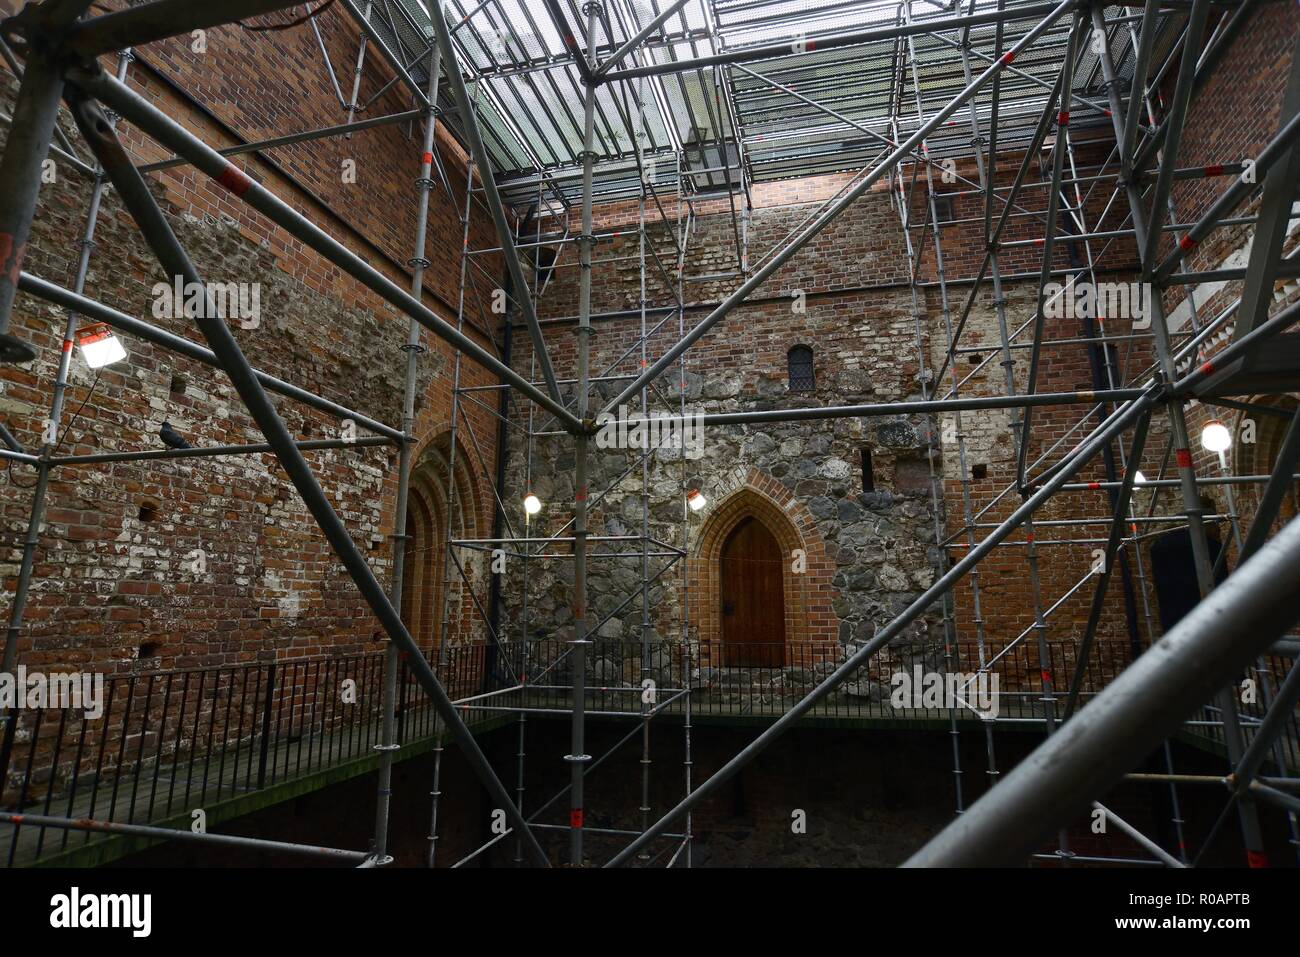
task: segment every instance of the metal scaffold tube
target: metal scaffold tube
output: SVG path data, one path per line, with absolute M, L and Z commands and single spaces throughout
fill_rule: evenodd
M 585 753 L 585 692 L 588 624 L 588 570 L 587 565 L 589 436 L 584 432 L 574 437 L 575 453 L 573 543 L 574 565 L 573 603 L 572 712 L 569 754 L 564 758 L 570 765 L 569 865 L 573 867 L 583 867 L 584 791 L 584 770 L 591 757 Z M 586 424 L 590 389 L 591 319 L 593 224 L 593 169 L 595 161 L 595 131 L 596 85 L 587 84 L 583 102 L 584 130 L 581 229 L 578 246 L 580 270 L 579 283 L 579 323 L 575 330 L 577 338 L 577 361 L 576 407 L 578 419 Z M 596 30 L 603 7 L 592 0 L 582 6 L 586 17 L 585 52 L 575 54 L 585 58 L 589 70 L 595 67 Z
M 195 321 L 308 508 L 333 550 L 391 640 L 406 654 L 411 671 L 432 700 L 435 708 L 445 720 L 483 784 L 518 827 L 524 822 L 470 731 L 464 723 L 348 531 L 333 508 L 224 321 L 220 318 L 208 292 Z M 74 104 L 74 118 L 166 272 L 206 289 L 148 188 L 97 105 L 77 97 Z M 533 861 L 543 867 L 549 863 L 535 839 L 527 844 Z
M 220 364 L 212 350 L 135 318 L 87 297 L 24 272 L 19 281 L 20 290 L 83 315 L 212 368 L 220 369 Z M 388 425 L 259 370 L 254 370 L 255 377 L 269 391 L 292 399 L 342 420 L 352 420 L 360 427 L 383 436 L 390 441 L 401 441 L 402 433 Z
M 456 476 L 459 448 L 459 429 L 462 365 L 461 356 L 458 352 L 453 361 L 451 400 L 451 419 L 448 432 L 447 471 L 447 539 L 442 548 L 442 561 L 439 623 L 436 645 L 432 652 L 440 665 L 447 659 L 452 639 L 452 566 L 459 563 L 456 558 L 453 532 L 458 498 Z M 468 259 L 474 182 L 480 166 L 472 155 L 467 159 L 464 204 L 461 219 L 462 234 L 457 313 L 457 330 L 462 329 L 465 321 Z M 438 838 L 438 823 L 442 794 L 441 790 L 443 750 L 435 724 L 435 743 L 432 779 L 429 845 L 426 863 L 431 868 L 435 866 Z M 468 582 L 461 586 L 468 590 Z
M 1300 618 L 1294 596 L 1300 589 L 1300 520 L 1293 520 L 1269 543 L 1196 606 L 1174 629 L 1119 675 L 1082 710 L 1010 772 L 995 787 L 906 862 L 909 867 L 1011 866 L 1023 860 L 1045 833 L 1072 820 L 1164 740 L 1175 734 L 1180 723 Z
M 441 3 L 433 3 L 431 7 L 431 20 L 441 58 L 446 61 L 448 82 L 460 115 L 462 130 L 469 143 L 477 171 L 511 279 L 515 298 L 525 318 L 548 394 L 557 404 L 562 401 L 547 347 L 540 328 L 535 308 L 515 245 L 513 231 L 496 184 L 488 153 L 480 134 L 474 107 L 461 75 L 460 67 Z
M 44 520 L 54 456 L 63 440 L 62 423 L 66 393 L 70 380 L 73 344 L 80 316 L 74 306 L 68 305 L 66 315 L 62 348 L 53 389 L 48 420 L 57 434 L 54 440 L 44 442 L 37 459 L 37 475 L 15 588 L 11 603 L 4 642 L 0 650 L 0 673 L 12 674 L 17 661 L 18 641 L 21 633 Z M 78 297 L 84 292 L 106 183 L 98 166 L 96 178 L 91 190 L 72 293 Z M 5 708 L 4 727 L 0 734 L 0 790 L 6 778 L 17 728 L 17 709 Z M 119 53 L 117 72 L 118 80 L 124 80 L 133 57 L 129 49 Z M 3 292 L 0 292 L 0 311 L 3 307 Z M 0 183 L 4 174 L 0 169 Z
M 402 431 L 404 438 L 399 448 L 396 500 L 393 514 L 392 551 L 389 591 L 393 607 L 399 611 L 403 608 L 404 569 L 408 544 L 407 525 L 418 380 L 419 356 L 423 349 L 420 324 L 411 317 L 405 344 L 401 347 L 406 359 L 403 395 Z M 392 861 L 387 849 L 393 754 L 399 747 L 396 728 L 397 684 L 400 653 L 396 644 L 390 640 L 385 650 L 384 679 L 382 694 L 382 742 L 375 747 L 380 753 L 374 834 L 372 851 L 374 863 L 381 865 Z M 411 295 L 417 299 L 422 299 L 424 273 L 430 261 L 425 257 L 433 154 L 435 147 L 437 93 L 439 77 L 439 51 L 436 47 L 430 52 L 428 105 L 426 113 L 420 175 L 416 181 L 417 213 L 414 249 L 410 264 L 412 272 Z M 435 721 L 434 736 L 440 734 Z
M 458 330 L 259 184 L 126 86 L 101 73 L 76 71 L 73 80 L 202 171 L 235 195 L 325 257 L 354 278 L 489 371 L 503 379 L 556 416 L 569 430 L 580 431 L 580 423 L 568 409 L 509 368 L 487 349 Z
M 1133 179 L 1134 160 L 1121 151 L 1120 158 L 1141 267 L 1142 281 L 1151 281 L 1159 248 L 1158 230 L 1164 215 L 1185 117 L 1196 71 L 1195 57 L 1183 56 L 1168 117 L 1169 132 L 1165 139 L 1165 155 L 1170 162 L 1163 164 L 1154 191 L 1149 222 L 1142 193 Z M 1183 399 L 1172 395 L 1165 404 L 1176 456 L 1184 513 L 1187 519 L 1198 586 L 1203 602 L 1215 587 L 1200 495 L 1191 455 Z M 1155 346 L 1161 374 L 1169 382 L 1177 377 L 1170 346 L 1169 333 L 1161 295 L 1152 295 L 1150 307 Z M 1240 760 L 1245 746 L 1237 715 L 1237 701 L 1225 686 L 1214 697 L 1224 719 L 1224 739 L 1229 758 L 1234 764 Z M 1123 143 L 1125 110 L 1119 99 L 1117 74 L 1108 44 L 1098 44 L 1098 54 L 1112 108 L 1112 122 L 1118 142 Z M 1253 865 L 1263 862 L 1262 836 L 1252 800 L 1245 796 L 1237 805 L 1249 863 Z M 1208 12 L 1208 0 L 1194 0 L 1184 39 L 1184 51 L 1197 50 Z M 1102 7 L 1095 3 L 1090 10 L 1094 29 L 1104 35 L 1106 27 Z M 1128 111 L 1140 110 L 1141 97 L 1130 97 Z

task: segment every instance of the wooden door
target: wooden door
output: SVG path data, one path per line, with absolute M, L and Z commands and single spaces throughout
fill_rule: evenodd
M 721 551 L 720 588 L 723 653 L 724 665 L 730 667 L 781 667 L 784 663 L 785 627 L 783 581 L 784 559 L 776 539 L 768 529 L 755 519 L 747 517 L 732 531 L 724 543 Z

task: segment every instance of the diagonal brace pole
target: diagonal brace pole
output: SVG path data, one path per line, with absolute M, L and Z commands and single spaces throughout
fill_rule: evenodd
M 844 194 L 769 260 L 678 342 L 601 408 L 602 412 L 614 410 L 634 396 L 649 382 L 657 378 L 710 329 L 739 305 L 783 266 L 832 221 L 848 208 L 933 132 L 944 124 L 962 106 L 1075 5 L 1073 0 L 1065 0 L 1037 24 L 996 63 L 990 66 L 893 151 L 852 189 Z
M 479 130 L 478 121 L 460 70 L 460 63 L 453 44 L 441 3 L 433 3 L 429 6 L 431 19 L 441 57 L 461 122 L 461 126 L 474 158 L 474 167 L 484 188 L 484 196 L 494 224 L 512 284 L 512 293 L 523 313 L 547 392 L 556 403 L 562 401 L 549 353 L 542 332 L 528 281 L 524 274 L 514 239 L 514 231 L 509 222 L 492 170 L 492 162 Z
M 1211 697 L 1300 616 L 1294 596 L 1300 588 L 1300 521 L 1293 521 L 1253 558 L 1201 601 L 1175 628 L 1119 675 L 1079 714 L 1039 747 L 970 808 L 906 862 L 907 867 L 949 867 L 1018 864 L 1049 833 L 1086 808 L 1164 739 L 1176 733 L 1184 718 Z
M 71 82 L 86 90 L 222 186 L 327 259 L 353 278 L 480 365 L 556 416 L 568 432 L 581 432 L 583 426 L 569 410 L 498 359 L 495 355 L 446 321 L 268 190 L 252 179 L 133 90 L 99 70 L 75 70 L 70 75 Z
M 409 667 L 427 693 L 491 797 L 518 828 L 533 860 L 541 866 L 550 866 L 546 856 L 466 726 L 346 528 L 334 510 L 225 322 L 218 317 L 210 296 L 205 294 L 200 314 L 193 318 L 205 338 L 330 544 L 392 642 L 407 655 Z M 201 283 L 199 275 L 100 108 L 79 97 L 71 104 L 78 126 L 165 270 L 189 283 Z
M 1160 393 L 1153 387 L 1136 400 L 1120 408 L 1065 460 L 1067 466 L 1030 496 L 1005 520 L 891 622 L 746 747 L 607 863 L 607 867 L 620 866 L 628 861 L 652 840 L 666 831 L 672 822 L 714 793 L 820 701 L 837 688 L 945 594 L 980 561 L 1018 528 L 1102 447 L 1147 411 Z

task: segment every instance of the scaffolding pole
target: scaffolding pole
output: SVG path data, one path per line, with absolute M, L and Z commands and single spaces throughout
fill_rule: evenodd
M 1292 599 L 1300 587 L 1300 521 L 1294 521 L 1199 603 L 1178 625 L 1118 676 L 1069 722 L 1002 778 L 1001 782 L 907 861 L 907 867 L 1013 866 L 1031 852 L 1045 833 L 1070 821 L 1164 740 L 1176 734 L 1179 724 L 1300 618 L 1300 608 Z

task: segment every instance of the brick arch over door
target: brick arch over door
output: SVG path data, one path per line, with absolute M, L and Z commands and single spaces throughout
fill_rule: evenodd
M 1237 475 L 1270 475 L 1274 470 L 1290 420 L 1300 403 L 1292 395 L 1256 395 L 1247 398 L 1252 404 L 1271 408 L 1281 415 L 1241 412 L 1229 424 L 1234 436 L 1232 457 Z M 1265 486 L 1252 484 L 1240 487 L 1236 495 L 1236 508 L 1243 522 L 1242 529 L 1248 528 Z M 1280 507 L 1274 525 L 1275 531 L 1300 512 L 1300 481 L 1290 485 Z M 1244 441 L 1246 419 L 1254 420 L 1254 442 Z
M 837 643 L 839 622 L 832 608 L 834 566 L 812 515 L 781 483 L 763 473 L 751 469 L 744 485 L 727 494 L 719 504 L 706 506 L 706 516 L 688 565 L 692 629 L 700 641 L 702 662 L 707 664 L 706 655 L 717 660 L 722 638 L 721 589 L 721 559 L 723 547 L 734 530 L 748 518 L 759 522 L 776 540 L 783 556 L 783 585 L 786 646 L 810 645 L 827 652 Z M 803 549 L 807 567 L 801 574 L 794 570 L 795 549 Z M 786 654 L 786 661 L 801 660 L 803 654 Z
M 418 452 L 411 476 L 407 529 L 407 555 L 403 577 L 402 616 L 421 648 L 431 649 L 438 645 L 442 632 L 441 611 L 449 510 L 450 436 L 445 432 L 429 441 Z M 455 519 L 451 524 L 451 535 L 457 538 L 481 538 L 481 504 L 479 492 L 464 446 L 458 440 L 456 450 L 454 503 Z M 454 640 L 464 640 L 473 634 L 473 601 L 464 596 L 464 586 L 453 563 L 449 573 L 452 583 L 448 612 L 450 633 Z

